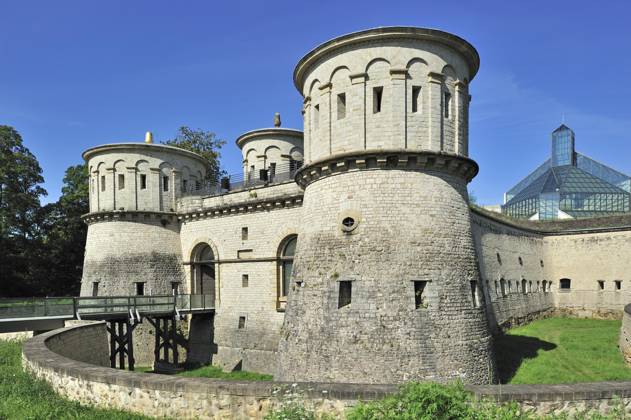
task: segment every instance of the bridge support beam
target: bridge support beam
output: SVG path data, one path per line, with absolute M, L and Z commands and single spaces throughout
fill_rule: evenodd
M 110 363 L 112 368 L 125 369 L 125 359 L 127 358 L 128 369 L 133 372 L 135 361 L 133 351 L 133 331 L 137 325 L 137 323 L 132 322 L 128 319 L 122 320 L 111 320 L 107 322 L 106 328 L 110 335 Z M 118 367 L 117 364 L 117 357 L 118 359 Z
M 177 323 L 175 315 L 163 317 L 146 317 L 147 321 L 155 328 L 155 341 L 154 354 L 155 360 L 154 367 L 156 371 L 161 371 L 165 373 L 173 373 L 179 369 L 178 337 L 176 327 Z

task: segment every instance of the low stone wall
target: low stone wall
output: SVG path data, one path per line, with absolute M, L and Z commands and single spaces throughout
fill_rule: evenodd
M 318 412 L 325 412 L 342 417 L 345 410 L 360 400 L 379 399 L 396 391 L 396 386 L 389 385 L 259 382 L 226 381 L 201 378 L 186 378 L 129 372 L 102 367 L 71 359 L 65 356 L 76 356 L 86 360 L 88 351 L 101 354 L 100 345 L 104 324 L 99 323 L 70 327 L 35 336 L 23 345 L 23 366 L 36 376 L 49 382 L 59 394 L 82 403 L 107 408 L 117 408 L 153 416 L 167 416 L 177 418 L 246 418 L 261 419 L 272 408 L 277 407 L 290 399 L 298 398 L 306 406 Z M 500 402 L 517 401 L 525 408 L 535 410 L 541 414 L 566 412 L 570 413 L 588 408 L 604 411 L 614 403 L 616 395 L 631 410 L 631 382 L 602 382 L 562 385 L 492 385 L 467 387 L 479 398 L 486 398 Z
M 631 364 L 631 303 L 625 306 L 623 313 L 622 323 L 619 341 L 619 347 L 624 357 L 625 361 L 629 364 Z

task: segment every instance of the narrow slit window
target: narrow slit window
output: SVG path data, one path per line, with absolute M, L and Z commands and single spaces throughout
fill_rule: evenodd
M 383 87 L 374 87 L 373 90 L 373 113 L 380 113 L 382 108 L 383 91 Z
M 344 307 L 350 304 L 352 300 L 352 281 L 339 281 L 339 289 L 338 308 Z
M 527 292 L 526 284 L 527 284 L 526 280 L 522 280 L 521 285 L 523 295 L 524 294 L 528 293 Z
M 188 187 L 188 180 L 184 179 L 182 181 L 182 192 L 186 192 Z
M 421 112 L 421 87 L 419 86 L 412 86 L 412 112 L 415 113 Z
M 179 294 L 179 290 L 180 282 L 171 282 L 171 285 L 172 295 L 177 295 Z
M 118 174 L 118 189 L 121 190 L 125 188 L 125 178 L 124 174 Z
M 106 187 L 106 183 L 105 176 L 102 176 L 100 177 L 101 191 L 105 191 Z
M 622 288 L 622 281 L 620 280 L 616 280 L 615 283 L 615 289 L 616 291 L 620 291 Z
M 503 297 L 507 296 L 506 295 L 506 282 L 504 278 L 500 279 L 501 295 Z
M 418 309 L 427 308 L 426 289 L 427 281 L 413 281 L 414 290 L 414 294 L 415 308 Z
M 141 174 L 140 177 L 140 189 L 144 190 L 145 189 L 147 188 L 147 177 L 145 174 Z
M 240 316 L 238 322 L 238 329 L 243 329 L 245 328 L 245 324 L 246 320 L 245 316 Z
M 99 288 L 99 282 L 93 282 L 92 285 L 92 295 L 93 297 L 97 297 L 98 296 Z
M 243 240 L 247 240 L 248 238 L 249 233 L 248 232 L 248 227 L 242 227 L 241 232 L 241 239 Z
M 337 118 L 338 120 L 343 119 L 346 117 L 346 97 L 345 93 L 341 93 L 337 95 Z
M 247 274 L 242 274 L 242 287 L 249 287 L 249 275 Z
M 474 280 L 472 280 L 471 282 L 470 280 L 471 294 L 474 308 L 475 307 L 479 307 L 480 303 L 479 302 L 479 297 L 478 282 Z
M 603 280 L 599 280 L 598 283 L 598 290 L 600 290 L 600 291 L 604 290 L 605 286 L 605 282 Z
M 444 114 L 445 118 L 450 118 L 450 111 L 452 95 L 448 92 L 444 92 Z
M 167 176 L 163 176 L 163 190 L 164 192 L 168 192 L 169 190 L 169 177 Z
M 313 122 L 314 130 L 318 130 L 319 129 L 320 109 L 319 105 L 315 105 L 314 108 L 313 118 Z

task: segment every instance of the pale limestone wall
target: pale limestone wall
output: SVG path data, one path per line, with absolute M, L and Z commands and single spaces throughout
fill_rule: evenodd
M 135 282 L 145 282 L 145 294 L 172 294 L 171 282 L 183 282 L 183 274 L 178 220 L 173 216 L 141 212 L 122 212 L 117 214 L 111 214 L 89 223 L 87 236 L 81 292 L 81 296 L 92 296 L 94 282 L 98 282 L 98 296 L 136 295 Z
M 624 230 L 600 229 L 584 232 L 573 232 L 545 236 L 544 253 L 546 262 L 545 273 L 546 277 L 553 281 L 553 290 L 556 306 L 586 316 L 613 316 L 619 318 L 624 306 L 631 301 L 631 229 Z M 571 290 L 565 291 L 560 289 L 560 281 L 563 277 L 571 280 Z M 604 281 L 604 290 L 600 290 L 598 280 Z M 620 281 L 621 289 L 616 288 L 616 281 Z
M 106 367 L 110 367 L 109 352 L 109 341 L 105 322 L 84 322 L 84 323 L 70 328 L 66 328 L 62 334 L 52 334 L 46 341 L 46 347 L 55 353 L 70 359 L 94 365 Z
M 259 175 L 259 170 L 264 169 L 268 169 L 272 164 L 276 164 L 277 168 L 285 170 L 289 167 L 290 159 L 296 161 L 303 161 L 304 157 L 303 144 L 303 135 L 301 131 L 291 129 L 277 128 L 269 128 L 252 131 L 241 135 L 237 140 L 237 145 L 241 148 L 243 160 L 243 175 L 245 179 L 251 178 L 256 179 Z
M 90 173 L 90 213 L 115 210 L 125 210 L 174 211 L 176 202 L 185 187 L 189 189 L 203 180 L 206 170 L 204 161 L 198 155 L 178 148 L 156 144 L 128 143 L 104 145 L 89 149 L 84 154 Z M 167 184 L 168 191 L 165 191 L 165 177 L 168 178 Z M 147 180 L 143 189 L 142 176 Z
M 621 330 L 619 340 L 619 347 L 627 363 L 631 364 L 631 304 L 629 304 L 624 307 L 622 322 Z
M 190 264 L 200 244 L 210 244 L 215 257 L 215 280 L 216 314 L 214 320 L 214 337 L 218 352 L 213 358 L 213 363 L 231 371 L 240 361 L 244 370 L 274 373 L 276 362 L 276 353 L 281 325 L 284 317 L 284 300 L 280 296 L 278 250 L 285 238 L 298 233 L 300 226 L 301 208 L 292 201 L 288 204 L 283 200 L 272 201 L 268 208 L 265 198 L 272 194 L 269 190 L 276 190 L 276 197 L 289 197 L 300 192 L 294 183 L 266 188 L 264 194 L 254 197 L 248 192 L 236 193 L 224 196 L 204 199 L 205 208 L 210 209 L 224 207 L 228 204 L 237 211 L 200 213 L 192 213 L 182 217 L 181 232 L 181 243 L 187 279 L 184 291 L 192 290 L 195 266 Z M 247 240 L 242 240 L 242 228 L 248 228 Z M 245 317 L 245 325 L 239 329 L 239 317 Z M 248 276 L 246 286 L 243 280 L 244 274 Z
M 433 40 L 416 38 L 406 30 L 384 28 L 382 38 L 376 33 L 370 38 L 370 31 L 357 35 L 358 42 L 348 42 L 342 37 L 318 48 L 299 63 L 296 70 L 301 76 L 295 83 L 304 97 L 305 161 L 309 163 L 332 154 L 364 149 L 380 148 L 429 150 L 468 155 L 468 116 L 469 102 L 468 85 L 477 70 L 461 53 L 451 46 Z M 382 89 L 381 112 L 375 112 L 376 88 Z M 420 89 L 417 109 L 412 104 L 415 89 Z M 345 113 L 340 113 L 340 95 L 345 95 Z
M 538 314 L 544 314 L 554 307 L 553 294 L 547 289 L 548 280 L 544 274 L 545 260 L 543 250 L 544 238 L 542 234 L 521 230 L 472 212 L 472 224 L 488 316 L 489 324 L 493 331 L 530 320 Z M 544 292 L 544 280 L 547 286 Z

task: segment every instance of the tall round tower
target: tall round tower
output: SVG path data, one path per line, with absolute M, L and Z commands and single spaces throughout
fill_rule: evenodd
M 206 170 L 205 161 L 199 155 L 179 148 L 151 143 L 150 135 L 147 143 L 130 143 L 108 144 L 89 149 L 82 154 L 90 170 L 90 211 L 84 218 L 88 226 L 81 292 L 81 296 L 109 295 L 170 294 L 176 289 L 180 290 L 183 276 L 179 227 L 175 211 L 177 199 L 187 190 L 203 180 Z
M 322 44 L 300 60 L 294 72 L 294 83 L 303 96 L 305 164 L 295 177 L 304 190 L 303 215 L 279 351 L 278 380 L 389 383 L 424 379 L 445 380 L 459 378 L 468 383 L 488 383 L 496 377 L 492 345 L 479 290 L 479 276 L 470 224 L 466 184 L 478 173 L 477 164 L 468 158 L 468 85 L 479 68 L 479 57 L 475 49 L 463 39 L 441 31 L 407 27 L 386 27 L 349 34 Z

